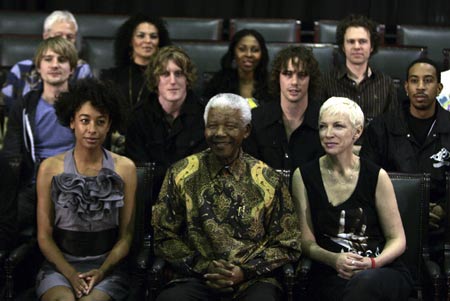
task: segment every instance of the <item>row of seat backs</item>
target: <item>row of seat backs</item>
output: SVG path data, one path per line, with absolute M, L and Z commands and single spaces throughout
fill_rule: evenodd
M 238 31 L 244 28 L 252 28 L 261 32 L 267 42 L 285 42 L 296 43 L 301 42 L 301 21 L 294 19 L 232 18 L 227 26 L 229 39 Z M 396 45 L 423 47 L 427 47 L 429 56 L 436 61 L 441 64 L 441 57 L 443 48 L 450 48 L 450 27 L 423 26 L 417 25 L 396 25 Z M 226 21 L 221 18 L 200 18 L 164 17 L 173 40 L 200 40 L 219 41 L 224 39 L 226 31 L 225 27 Z M 10 34 L 42 35 L 43 21 L 48 14 L 39 12 L 0 11 L 0 35 Z M 77 14 L 80 35 L 84 38 L 113 38 L 118 27 L 127 19 L 129 15 L 105 14 Z M 338 20 L 319 20 L 314 22 L 314 43 L 335 43 L 335 36 Z M 381 24 L 376 28 L 380 36 L 381 45 L 384 45 L 385 25 Z
M 394 46 L 385 46 L 379 48 L 378 53 L 372 56 L 370 64 L 373 68 L 380 70 L 391 76 L 400 87 L 405 79 L 406 69 L 410 62 L 416 59 L 427 55 L 427 49 L 422 47 Z M 176 41 L 175 44 L 185 49 L 197 67 L 198 71 L 198 86 L 201 87 L 205 81 L 209 79 L 212 74 L 220 69 L 220 60 L 227 50 L 230 43 L 223 41 Z M 7 69 L 17 62 L 21 60 L 33 57 L 37 45 L 42 39 L 37 36 L 4 36 L 0 41 L 0 65 Z M 338 47 L 333 44 L 309 43 L 267 43 L 270 62 L 272 61 L 278 51 L 290 45 L 302 45 L 311 48 L 315 57 L 318 61 L 320 70 L 324 73 L 329 71 L 333 67 L 343 62 L 343 57 L 339 54 Z M 82 55 L 91 66 L 94 72 L 97 77 L 102 69 L 113 67 L 114 62 L 113 55 L 113 39 L 101 39 L 87 38 L 83 40 Z M 446 60 L 443 55 L 440 61 L 448 61 L 448 54 Z
M 164 17 L 170 35 L 173 40 L 202 40 L 219 41 L 224 39 L 224 19 L 220 18 L 201 18 L 179 17 Z M 244 28 L 254 28 L 261 32 L 267 41 L 278 42 L 299 42 L 300 38 L 301 22 L 295 19 L 283 19 L 233 18 L 229 20 L 229 36 L 230 38 L 238 31 Z M 0 11 L 0 35 L 13 34 L 42 35 L 43 24 L 47 14 L 37 12 L 33 13 L 12 11 Z M 80 35 L 83 37 L 106 38 L 113 38 L 117 29 L 129 16 L 127 15 L 103 14 L 77 14 L 76 16 Z

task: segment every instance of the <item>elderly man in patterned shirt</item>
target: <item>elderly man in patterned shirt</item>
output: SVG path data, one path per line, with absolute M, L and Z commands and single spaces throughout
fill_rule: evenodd
M 287 187 L 280 175 L 266 164 L 241 151 L 241 143 L 251 132 L 251 110 L 244 98 L 233 94 L 218 94 L 210 100 L 205 109 L 205 136 L 210 148 L 175 163 L 168 171 L 157 203 L 153 209 L 153 223 L 155 238 L 155 253 L 168 261 L 175 274 L 175 279 L 162 291 L 157 300 L 176 300 L 180 298 L 184 300 L 189 296 L 189 300 L 213 300 L 224 296 L 248 300 L 278 300 L 280 296 L 279 286 L 272 271 L 288 262 L 297 260 L 300 255 L 300 234 L 294 206 Z

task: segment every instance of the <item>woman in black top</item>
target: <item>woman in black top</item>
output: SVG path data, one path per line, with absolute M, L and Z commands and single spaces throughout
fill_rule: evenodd
M 302 249 L 305 255 L 314 260 L 311 276 L 311 293 L 318 300 L 406 300 L 409 294 L 412 281 L 408 270 L 396 259 L 405 251 L 406 243 L 404 231 L 397 204 L 393 186 L 386 171 L 368 161 L 359 158 L 353 151 L 354 143 L 362 135 L 364 116 L 359 106 L 354 102 L 346 98 L 332 97 L 322 105 L 319 115 L 319 134 L 322 146 L 326 154 L 320 158 L 304 165 L 294 173 L 292 186 L 293 196 L 298 205 L 300 225 L 302 234 Z
M 244 29 L 237 32 L 233 37 L 230 43 L 228 50 L 221 60 L 221 70 L 215 74 L 206 86 L 203 95 L 206 101 L 218 93 L 234 93 L 248 99 L 249 103 L 252 108 L 263 102 L 269 101 L 268 88 L 268 73 L 267 69 L 269 60 L 267 48 L 263 36 L 255 30 L 249 29 Z
M 113 82 L 120 91 L 122 96 L 128 105 L 129 112 L 139 101 L 149 98 L 149 91 L 145 79 L 144 72 L 151 58 L 160 48 L 171 44 L 168 31 L 163 21 L 159 18 L 139 14 L 128 18 L 118 29 L 115 36 L 114 49 L 115 67 L 107 70 L 102 70 L 100 77 L 103 80 L 109 80 Z M 123 153 L 124 141 L 124 136 L 113 132 L 111 142 L 112 146 L 112 150 L 118 153 Z M 126 123 L 124 123 L 125 128 L 119 132 L 125 133 Z

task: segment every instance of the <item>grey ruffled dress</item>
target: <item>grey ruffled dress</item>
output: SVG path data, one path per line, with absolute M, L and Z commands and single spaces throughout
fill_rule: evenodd
M 86 272 L 92 269 L 99 268 L 106 258 L 118 237 L 119 217 L 119 210 L 124 204 L 123 180 L 114 170 L 114 162 L 110 153 L 104 149 L 103 166 L 97 176 L 89 177 L 81 175 L 77 172 L 73 155 L 73 150 L 66 152 L 64 159 L 64 172 L 53 177 L 51 191 L 55 211 L 54 230 L 54 239 L 67 261 L 71 264 L 80 272 Z M 128 293 L 128 285 L 126 268 L 123 264 L 118 266 L 93 288 L 106 293 L 116 301 L 125 298 Z M 37 276 L 36 291 L 39 298 L 49 289 L 56 286 L 64 286 L 72 288 L 70 282 L 49 262 L 45 261 Z

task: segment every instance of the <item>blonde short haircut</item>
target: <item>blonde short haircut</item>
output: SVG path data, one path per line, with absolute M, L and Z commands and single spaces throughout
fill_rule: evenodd
M 169 61 L 173 61 L 181 70 L 186 78 L 187 83 L 187 87 L 192 89 L 195 82 L 197 78 L 196 75 L 196 69 L 193 63 L 188 55 L 182 48 L 175 46 L 167 46 L 162 48 L 155 54 L 151 58 L 147 68 L 145 72 L 147 80 L 148 87 L 151 92 L 158 93 L 159 76 L 166 72 L 166 68 Z
M 75 47 L 72 43 L 65 39 L 61 37 L 54 37 L 44 40 L 39 44 L 34 57 L 34 62 L 35 66 L 40 66 L 40 63 L 44 55 L 49 49 L 62 56 L 67 58 L 69 62 L 71 69 L 74 71 L 77 65 L 78 57 L 77 51 Z
M 359 126 L 364 127 L 364 115 L 359 105 L 355 102 L 347 98 L 343 97 L 331 97 L 323 103 L 320 109 L 319 116 L 319 122 L 322 116 L 325 112 L 333 115 L 342 114 L 347 115 L 351 123 L 354 128 L 358 128 Z

